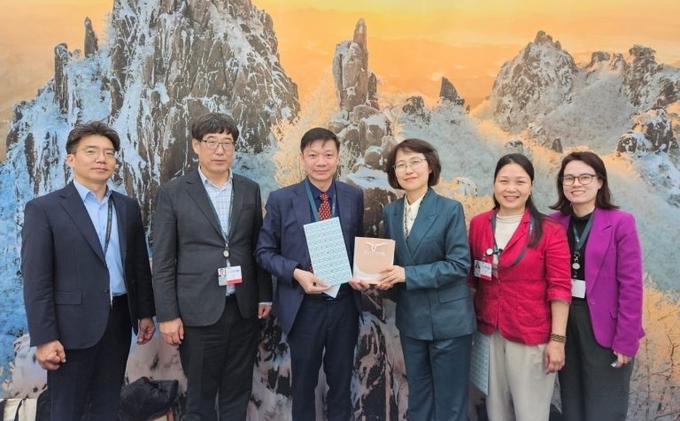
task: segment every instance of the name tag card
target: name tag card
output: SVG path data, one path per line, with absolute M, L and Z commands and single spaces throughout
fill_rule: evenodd
M 242 282 L 242 277 L 241 266 L 230 266 L 228 267 L 218 268 L 218 283 L 220 286 L 233 285 L 238 284 Z
M 490 263 L 478 260 L 475 260 L 474 265 L 474 276 L 488 281 L 492 281 L 492 264 Z
M 581 298 L 585 298 L 586 288 L 586 284 L 584 280 L 574 279 L 572 279 L 572 297 Z

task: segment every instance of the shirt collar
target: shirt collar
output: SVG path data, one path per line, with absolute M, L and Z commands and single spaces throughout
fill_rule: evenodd
M 198 171 L 200 179 L 201 179 L 204 186 L 211 186 L 217 189 L 221 189 L 224 188 L 231 183 L 232 183 L 233 177 L 233 172 L 230 168 L 229 173 L 229 177 L 226 183 L 222 187 L 218 187 L 207 178 L 202 171 L 199 164 L 198 169 Z
M 310 182 L 308 178 L 306 180 L 311 190 L 312 195 L 315 199 L 320 197 L 318 196 L 323 192 Z M 329 197 L 333 197 L 334 196 L 335 188 L 335 181 L 333 180 L 331 185 L 327 191 L 325 192 Z
M 81 200 L 86 201 L 87 198 L 90 197 L 98 202 L 95 193 L 90 190 L 86 187 L 75 180 L 72 181 L 78 193 L 81 198 Z M 107 190 L 104 197 L 108 199 L 113 191 L 107 186 Z

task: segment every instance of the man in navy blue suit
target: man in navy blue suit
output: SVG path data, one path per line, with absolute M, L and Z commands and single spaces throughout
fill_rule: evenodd
M 352 416 L 350 389 L 360 313 L 360 282 L 343 283 L 335 297 L 324 293 L 331 288 L 313 273 L 303 228 L 303 225 L 329 217 L 339 217 L 348 256 L 351 262 L 354 246 L 354 237 L 363 235 L 363 194 L 361 190 L 335 180 L 339 159 L 339 140 L 333 132 L 322 128 L 314 128 L 303 134 L 300 146 L 300 160 L 307 177 L 301 182 L 270 193 L 266 206 L 266 214 L 256 250 L 257 262 L 278 279 L 272 308 L 287 336 L 291 357 L 292 385 L 292 416 L 294 421 L 315 421 L 315 390 L 322 361 L 329 389 L 327 399 L 327 420 L 332 421 L 348 421 Z
M 52 421 L 77 420 L 116 421 L 132 331 L 138 332 L 137 343 L 144 344 L 152 338 L 154 331 L 153 317 L 155 313 L 147 248 L 138 201 L 111 190 L 107 185 L 116 165 L 116 153 L 121 148 L 118 134 L 103 123 L 93 122 L 76 126 L 69 134 L 66 145 L 66 161 L 73 171 L 73 181 L 60 190 L 32 200 L 26 204 L 22 237 L 21 263 L 24 286 L 24 295 L 31 345 L 37 346 L 36 359 L 41 366 L 48 370 L 47 381 L 51 399 L 51 417 Z

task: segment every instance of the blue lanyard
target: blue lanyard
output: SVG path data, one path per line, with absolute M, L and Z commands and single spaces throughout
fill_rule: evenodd
M 309 181 L 306 181 L 304 184 L 312 212 L 315 222 L 320 221 L 318 214 L 318 210 L 313 196 L 309 185 Z M 337 195 L 337 186 L 336 188 L 332 200 L 331 217 L 334 217 L 336 213 Z

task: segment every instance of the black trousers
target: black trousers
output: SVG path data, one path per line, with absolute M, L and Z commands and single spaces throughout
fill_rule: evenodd
M 595 340 L 588 305 L 584 300 L 573 300 L 570 310 L 567 328 L 567 341 L 565 345 L 566 364 L 559 373 L 560 389 L 562 404 L 562 421 L 625 421 L 628 408 L 629 386 L 633 368 L 633 360 L 617 369 L 610 365 L 616 358 L 611 349 L 600 346 Z
M 66 349 L 66 361 L 56 370 L 49 370 L 47 374 L 47 382 L 50 393 L 50 407 L 51 421 L 76 421 L 80 420 L 97 421 L 117 421 L 121 388 L 123 383 L 130 346 L 132 332 L 127 300 L 125 296 L 116 298 L 110 313 L 106 329 L 100 341 L 91 348 L 74 350 Z
M 355 347 L 357 342 L 359 314 L 356 308 L 351 291 L 341 292 L 335 300 L 327 301 L 318 296 L 306 296 L 297 314 L 292 330 L 288 336 L 291 358 L 292 394 L 292 421 L 316 421 L 315 393 L 322 361 L 328 386 L 327 401 L 327 421 L 347 421 L 352 419 L 353 409 L 351 401 L 351 381 L 353 372 Z
M 188 381 L 185 421 L 229 421 L 246 420 L 246 412 L 251 393 L 253 373 L 259 335 L 258 317 L 242 318 L 235 297 L 227 297 L 223 314 L 215 324 L 202 327 L 184 326 L 184 339 L 179 349 L 183 369 Z M 217 411 L 215 406 L 217 396 Z

